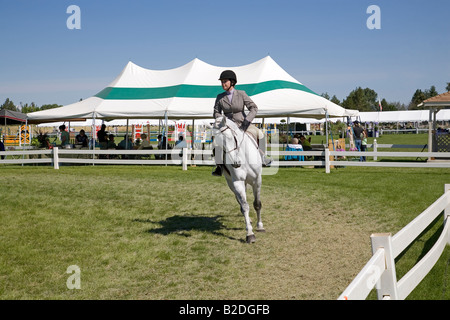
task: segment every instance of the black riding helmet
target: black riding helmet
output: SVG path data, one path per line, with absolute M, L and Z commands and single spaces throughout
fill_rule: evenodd
M 219 78 L 219 80 L 229 79 L 232 83 L 232 85 L 235 85 L 237 82 L 237 78 L 235 73 L 231 70 L 226 70 L 222 72 Z

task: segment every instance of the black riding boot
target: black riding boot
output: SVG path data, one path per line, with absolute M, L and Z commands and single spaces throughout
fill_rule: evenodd
M 212 173 L 213 176 L 222 176 L 222 167 L 221 165 L 217 165 L 215 169 Z

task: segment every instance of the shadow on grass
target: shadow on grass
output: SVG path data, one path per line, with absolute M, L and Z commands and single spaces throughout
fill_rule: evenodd
M 228 228 L 221 222 L 219 220 L 222 216 L 218 215 L 213 217 L 207 216 L 189 216 L 175 215 L 164 220 L 158 221 L 154 221 L 147 219 L 133 219 L 134 222 L 149 223 L 155 223 L 161 225 L 161 227 L 147 230 L 148 233 L 166 235 L 174 234 L 186 237 L 191 237 L 190 231 L 197 231 L 210 233 L 217 236 L 225 237 L 229 239 L 244 242 L 246 242 L 242 239 L 238 239 L 224 234 L 219 231 L 224 230 L 241 230 L 236 228 Z

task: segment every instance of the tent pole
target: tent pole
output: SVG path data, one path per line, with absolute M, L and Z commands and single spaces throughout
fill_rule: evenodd
M 326 138 L 326 146 L 328 146 L 328 119 L 329 121 L 328 117 L 328 113 L 326 110 L 325 115 L 326 122 L 325 122 Z
M 93 114 L 91 128 L 91 140 L 92 154 L 92 163 L 93 167 L 95 165 L 94 161 L 95 157 L 94 153 L 95 147 L 95 114 Z
M 71 123 L 72 122 L 68 121 L 68 125 L 69 139 L 69 145 L 70 143 L 70 133 Z
M 291 133 L 290 124 L 290 117 L 287 117 L 287 143 L 289 143 L 289 137 Z
M 126 141 L 125 146 L 128 151 L 128 141 L 129 141 L 128 137 L 129 123 L 129 119 L 127 118 L 126 126 L 126 130 L 125 141 Z
M 167 111 L 165 111 L 165 132 L 164 137 L 166 138 L 165 141 L 165 151 L 166 149 L 165 160 L 167 161 L 167 157 L 168 141 L 168 120 Z M 167 162 L 166 164 L 167 167 Z
M 92 115 L 91 133 L 91 145 L 93 151 L 95 148 L 95 115 L 96 114 Z
M 31 143 L 31 134 L 28 130 L 28 123 L 26 118 L 25 123 L 25 134 L 24 147 L 27 143 L 27 131 L 29 136 L 29 138 Z
M 24 149 L 26 145 L 27 137 L 28 127 L 27 122 L 27 118 L 25 121 L 25 126 L 24 139 L 24 143 L 22 147 Z M 24 153 L 22 156 L 22 159 L 26 158 L 25 157 Z M 23 162 L 22 164 L 22 168 L 24 166 Z M 30 138 L 31 140 L 31 137 Z
M 194 150 L 194 146 L 195 130 L 195 119 L 193 119 L 192 122 L 192 128 L 191 143 L 191 149 Z

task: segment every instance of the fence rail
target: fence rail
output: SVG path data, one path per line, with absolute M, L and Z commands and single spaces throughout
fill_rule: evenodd
M 215 165 L 211 150 L 193 150 L 187 149 L 155 150 L 87 150 L 54 148 L 49 150 L 5 151 L 0 152 L 1 159 L 0 164 L 38 164 L 42 163 L 53 164 L 57 170 L 60 163 L 89 164 L 119 164 L 164 165 L 182 165 L 185 171 L 188 165 Z M 356 151 L 332 151 L 326 149 L 319 151 L 269 151 L 268 154 L 274 157 L 273 167 L 279 167 L 312 166 L 325 168 L 326 173 L 330 173 L 331 167 L 361 166 L 370 167 L 402 167 L 443 168 L 450 168 L 450 161 L 437 161 L 441 159 L 450 159 L 450 152 L 397 152 L 375 151 L 360 152 Z M 397 162 L 393 161 L 357 161 L 362 156 L 376 160 L 380 157 L 397 158 L 416 158 L 409 161 L 402 160 Z M 283 160 L 285 156 L 298 157 L 304 161 Z M 437 159 L 434 161 L 416 161 L 420 158 Z M 277 160 L 280 156 L 282 160 Z
M 387 299 L 404 300 L 425 277 L 436 263 L 444 250 L 446 245 L 450 243 L 450 184 L 446 184 L 443 195 L 399 232 L 393 236 L 389 234 L 373 234 L 371 238 L 373 255 L 360 272 L 340 296 L 337 300 L 359 300 L 366 299 L 371 290 L 376 286 L 378 299 Z M 396 280 L 395 263 L 395 259 L 442 213 L 444 218 L 443 229 L 439 238 L 434 245 L 422 259 L 398 281 Z

